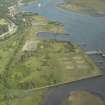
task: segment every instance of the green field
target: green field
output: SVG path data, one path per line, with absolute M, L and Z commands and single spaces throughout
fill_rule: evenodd
M 10 36 L 1 40 L 0 41 L 0 105 L 39 105 L 40 102 L 47 89 L 47 87 L 58 85 L 75 81 L 83 79 L 102 75 L 102 73 L 96 66 L 90 58 L 81 50 L 79 46 L 74 44 L 70 42 L 57 41 L 53 40 L 46 40 L 40 39 L 37 35 L 38 32 L 43 32 L 60 33 L 64 33 L 64 27 L 62 24 L 55 21 L 49 21 L 44 17 L 36 15 L 25 13 L 27 14 L 19 14 L 15 16 L 15 19 L 10 17 L 11 21 L 13 21 L 18 27 L 18 28 L 17 32 Z M 38 89 L 41 88 L 40 90 L 35 90 Z M 41 89 L 44 88 L 45 90 Z
M 0 95 L 0 105 L 7 105 L 8 102 L 8 105 L 30 105 L 39 105 L 37 104 L 41 102 L 40 101 L 44 93 L 42 93 L 46 90 L 38 90 L 40 91 L 34 90 L 29 91 L 24 88 L 24 89 L 21 88 L 17 86 L 17 83 L 14 83 L 14 82 L 11 78 L 16 80 L 17 77 L 20 76 L 24 77 L 24 73 L 27 74 L 27 70 L 24 71 L 24 67 L 20 66 L 19 65 L 20 69 L 16 69 L 22 71 L 19 75 L 19 73 L 20 72 L 16 71 L 12 73 L 13 67 L 15 68 L 17 67 L 16 64 L 14 66 L 14 62 L 15 63 L 19 60 L 24 56 L 24 53 L 26 51 L 21 50 L 25 48 L 24 46 L 27 45 L 27 41 L 30 44 L 36 44 L 36 42 L 37 42 L 35 33 L 42 31 L 57 32 L 62 33 L 64 28 L 55 22 L 49 22 L 44 18 L 40 16 L 19 15 L 19 16 L 15 17 L 18 19 L 16 20 L 15 21 L 16 25 L 19 27 L 16 33 L 9 37 L 5 39 L 1 40 L 0 41 Z M 32 53 L 32 49 L 28 52 Z M 23 22 L 23 20 L 24 19 L 27 21 Z M 31 85 L 29 85 L 30 89 L 31 89 Z M 28 55 L 26 54 L 25 54 L 26 57 Z M 31 73 L 30 69 L 29 72 L 30 73 Z M 23 56 L 21 55 L 22 53 L 23 55 Z M 11 90 L 13 89 L 14 91 Z M 28 56 L 27 58 L 29 58 Z M 22 100 L 21 98 L 22 96 Z M 17 90 L 14 90 L 15 89 Z M 21 89 L 23 90 L 20 90 Z
M 17 40 L 22 44 L 17 45 L 16 50 L 14 55 L 13 58 L 9 64 L 9 73 L 8 80 L 10 87 L 17 89 L 29 89 L 36 88 L 53 86 L 54 85 L 66 83 L 86 78 L 94 76 L 101 75 L 101 72 L 90 59 L 89 57 L 84 54 L 82 50 L 78 46 L 73 44 L 69 42 L 53 41 L 55 40 L 50 41 L 46 40 L 42 40 L 36 36 L 37 32 L 47 31 L 48 32 L 59 33 L 63 33 L 63 27 L 58 24 L 55 23 L 57 22 L 49 22 L 44 18 L 40 16 L 28 16 L 28 22 L 27 24 L 31 27 L 28 27 L 26 32 L 23 32 L 23 40 Z M 7 59 L 11 58 L 9 51 L 11 51 L 16 48 L 14 48 L 8 47 L 9 49 L 11 48 L 11 50 L 6 50 L 8 53 L 6 53 L 6 54 L 1 52 L 1 56 L 3 56 L 3 54 L 7 55 Z M 5 68 L 5 62 L 10 62 L 4 58 L 2 58 L 1 66 Z M 13 40 L 8 42 L 10 43 L 11 41 L 11 44 Z M 12 52 L 11 52 L 10 53 L 13 55 Z M 15 38 L 17 38 L 16 35 Z M 6 43 L 6 44 L 10 45 L 7 43 Z
M 19 90 L 9 91 L 11 92 L 13 92 L 9 94 L 9 92 L 8 93 L 9 96 L 4 98 L 1 100 L 0 101 L 0 105 L 40 105 L 41 101 L 41 98 L 42 100 L 46 91 L 45 89 L 40 89 L 42 90 L 38 90 L 26 91 L 22 90 L 18 91 Z
M 101 98 L 103 97 L 101 97 L 96 94 L 86 91 L 81 90 L 79 91 L 75 91 L 71 92 L 69 97 L 67 98 L 69 99 L 64 99 L 67 101 L 64 101 L 62 105 L 105 105 L 105 101 Z
M 60 7 L 66 10 L 75 12 L 86 15 L 95 16 L 105 16 L 105 0 L 64 0 L 64 4 L 61 4 Z
M 34 40 L 32 43 L 28 41 L 26 47 L 27 45 L 29 49 L 30 45 L 34 44 L 38 44 L 34 46 L 36 48 L 28 51 L 27 47 L 23 49 L 23 54 L 22 54 L 19 52 L 18 56 L 18 61 L 16 61 L 17 59 L 15 59 L 14 63 L 12 65 L 10 80 L 11 86 L 14 86 L 14 88 L 26 89 L 33 88 L 39 88 L 41 87 L 59 84 L 61 84 L 78 80 L 94 76 L 100 75 L 101 73 L 100 71 L 90 59 L 76 46 L 72 46 L 71 43 L 58 42 L 54 41 L 39 41 L 36 43 L 34 43 Z M 23 56 L 19 57 L 19 54 Z M 75 48 L 72 48 L 73 47 Z

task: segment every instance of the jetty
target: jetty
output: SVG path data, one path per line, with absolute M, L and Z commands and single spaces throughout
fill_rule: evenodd
M 99 49 L 95 51 L 87 51 L 86 54 L 90 55 L 97 54 L 95 55 L 100 55 L 104 57 L 105 57 L 105 55 L 104 51 L 103 51 L 100 49 Z

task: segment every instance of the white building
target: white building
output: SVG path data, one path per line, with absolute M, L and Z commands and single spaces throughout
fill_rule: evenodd
M 13 17 L 17 14 L 16 9 L 16 5 L 14 6 L 12 6 L 8 8 L 9 10 L 9 15 Z

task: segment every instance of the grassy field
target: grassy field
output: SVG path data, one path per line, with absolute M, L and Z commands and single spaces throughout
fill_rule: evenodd
M 52 85 L 61 84 L 78 80 L 94 76 L 101 75 L 101 72 L 90 59 L 90 58 L 83 53 L 79 48 L 80 47 L 75 46 L 73 49 L 70 43 L 59 42 L 53 41 L 41 41 L 36 43 L 35 49 L 31 50 L 26 49 L 28 48 L 24 48 L 24 52 L 20 58 L 18 53 L 18 61 L 15 60 L 13 66 L 12 65 L 13 70 L 11 70 L 11 76 L 10 80 L 11 86 L 14 86 L 14 88 L 26 89 L 33 88 L 38 88 Z M 29 44 L 28 49 L 30 45 L 31 44 Z M 30 54 L 30 51 L 32 52 Z M 27 43 L 29 43 L 28 41 Z M 20 54 L 21 56 L 21 53 Z
M 9 23 L 4 19 L 0 19 L 0 25 L 8 25 Z
M 44 18 L 40 16 L 30 16 L 27 18 L 28 22 L 27 25 L 31 26 L 29 27 L 28 27 L 23 40 L 21 46 L 17 51 L 10 65 L 9 66 L 9 75 L 8 79 L 10 87 L 17 89 L 28 89 L 44 87 L 54 85 L 61 84 L 78 80 L 94 76 L 101 75 L 101 72 L 90 59 L 88 56 L 86 56 L 78 46 L 72 44 L 72 43 L 57 41 L 52 40 L 52 41 L 45 40 L 41 40 L 41 39 L 37 37 L 37 33 L 40 32 L 44 31 L 56 33 L 63 33 L 63 26 L 58 24 L 55 22 L 49 22 Z
M 105 101 L 101 98 L 103 97 L 97 96 L 99 95 L 86 91 L 81 91 L 83 90 L 79 91 L 75 91 L 71 92 L 69 98 L 68 97 L 67 101 L 64 102 L 63 105 L 105 105 Z
M 17 16 L 17 19 L 15 23 L 17 24 L 19 28 L 18 27 L 17 33 L 8 38 L 4 39 L 5 40 L 0 40 L 0 75 L 0 101 L 0 105 L 7 105 L 8 102 L 8 105 L 28 105 L 38 105 L 38 104 L 40 101 L 43 94 L 44 90 L 35 91 L 31 92 L 33 94 L 30 94 L 30 90 L 28 93 L 26 92 L 23 91 L 25 90 L 21 90 L 19 95 L 19 91 L 18 91 L 8 92 L 12 89 L 16 89 L 15 88 L 19 89 L 19 87 L 15 87 L 16 82 L 15 80 L 14 84 L 12 79 L 11 81 L 11 75 L 13 80 L 14 79 L 16 80 L 15 77 L 17 78 L 17 76 L 23 76 L 24 78 L 23 72 L 24 72 L 26 76 L 27 72 L 25 68 L 25 72 L 23 67 L 18 65 L 20 69 L 16 69 L 19 70 L 21 70 L 20 74 L 17 74 L 20 72 L 14 71 L 16 72 L 12 73 L 13 68 L 11 66 L 16 67 L 18 66 L 14 65 L 14 61 L 16 63 L 19 59 L 16 58 L 22 57 L 21 54 L 24 54 L 23 48 L 27 43 L 27 42 L 32 44 L 36 44 L 36 33 L 40 31 L 61 32 L 63 32 L 63 27 L 58 24 L 55 22 L 49 22 L 44 18 L 40 16 L 32 16 L 27 15 L 29 16 Z M 27 22 L 22 22 L 23 20 L 24 18 L 26 21 Z M 32 51 L 33 50 L 30 50 L 30 54 Z M 13 93 L 15 92 L 15 96 Z M 22 99 L 20 98 L 22 95 Z M 26 54 L 25 54 L 26 56 L 28 55 Z M 25 95 L 26 93 L 28 94 L 26 95 Z M 30 69 L 29 72 L 30 74 Z M 30 85 L 29 87 L 31 88 Z M 22 89 L 21 87 L 20 89 Z M 34 43 L 31 43 L 32 42 Z
M 60 7 L 66 10 L 75 12 L 86 15 L 97 16 L 105 16 L 105 0 L 65 0 L 64 4 L 61 4 Z
M 0 105 L 40 105 L 41 103 L 41 99 L 43 98 L 46 91 L 45 89 L 40 89 L 42 90 L 38 90 L 26 91 L 21 90 L 19 91 L 16 90 L 12 91 L 13 94 L 10 93 L 10 95 L 7 99 L 7 97 L 4 97 L 6 98 L 0 101 Z
M 95 76 L 98 76 L 102 74 L 102 73 L 96 66 L 88 56 L 84 54 L 84 52 L 78 47 L 80 46 L 75 45 L 70 42 L 57 41 L 53 40 L 46 40 L 40 39 L 37 35 L 38 32 L 45 32 L 60 33 L 64 33 L 64 29 L 63 25 L 55 21 L 49 21 L 44 17 L 36 15 L 27 15 L 19 14 L 14 21 L 17 26 L 18 24 L 18 28 L 17 33 L 16 33 L 9 37 L 3 40 L 0 40 L 0 94 L 1 92 L 0 99 L 0 105 L 37 105 L 40 103 L 43 96 L 48 87 L 75 81 Z M 36 88 L 46 87 L 46 89 L 37 91 Z

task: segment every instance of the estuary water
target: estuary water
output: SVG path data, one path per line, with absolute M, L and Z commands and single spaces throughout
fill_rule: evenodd
M 23 5 L 20 7 L 19 8 L 20 11 L 24 11 L 28 12 L 39 13 L 39 15 L 44 16 L 49 20 L 52 20 L 60 22 L 64 24 L 64 29 L 65 33 L 66 33 L 70 34 L 70 39 L 76 43 L 80 44 L 83 49 L 84 47 L 84 50 L 93 50 L 100 49 L 105 51 L 105 17 L 94 17 L 80 14 L 73 12 L 66 11 L 62 10 L 56 6 L 58 5 L 58 4 L 63 2 L 63 0 L 38 0 L 40 1 L 36 4 L 34 3 L 30 3 L 26 5 Z M 40 8 L 39 6 L 40 3 Z
M 105 51 L 105 17 L 96 17 L 81 15 L 77 13 L 65 11 L 58 8 L 57 5 L 58 4 L 63 2 L 63 0 L 40 0 L 37 4 L 31 3 L 27 5 L 23 5 L 20 7 L 19 8 L 20 11 L 24 11 L 28 12 L 39 13 L 39 15 L 45 16 L 48 20 L 51 20 L 58 21 L 64 24 L 65 33 L 71 34 L 68 37 L 74 42 L 80 44 L 83 49 L 86 50 L 95 50 L 100 49 L 104 51 Z M 86 90 L 94 92 L 104 97 L 105 100 L 105 58 L 99 55 L 91 55 L 91 56 L 96 63 L 98 67 L 100 67 L 103 72 L 103 76 L 100 77 L 87 79 L 78 81 L 68 84 L 62 86 L 49 88 L 48 92 L 46 94 L 44 99 L 43 100 L 42 105 L 61 105 L 62 101 L 69 95 L 71 91 L 78 90 Z

